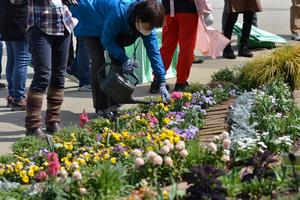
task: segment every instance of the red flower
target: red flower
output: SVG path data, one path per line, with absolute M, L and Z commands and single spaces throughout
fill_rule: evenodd
M 86 113 L 84 109 L 83 111 L 80 115 L 80 127 L 83 128 L 88 121 L 89 123 L 90 119 L 88 117 L 87 113 Z
M 59 159 L 57 153 L 53 152 L 51 152 L 47 155 L 48 163 L 48 171 L 47 171 L 49 175 L 54 176 L 56 176 L 58 173 L 60 168 L 60 164 Z
M 46 180 L 48 176 L 46 172 L 44 171 L 39 171 L 39 172 L 36 177 L 37 180 L 41 182 Z

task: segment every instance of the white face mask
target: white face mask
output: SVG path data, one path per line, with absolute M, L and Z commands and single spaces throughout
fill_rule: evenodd
M 139 19 L 139 21 L 136 21 L 135 25 L 137 30 L 143 35 L 146 36 L 150 35 L 152 32 L 152 30 L 146 30 L 142 27 L 142 23 Z

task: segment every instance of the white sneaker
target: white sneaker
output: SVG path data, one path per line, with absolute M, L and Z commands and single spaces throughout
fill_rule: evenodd
M 79 83 L 79 80 L 73 75 L 66 72 L 64 73 L 66 74 L 64 74 L 66 78 L 67 78 L 71 81 L 74 82 Z
M 80 87 L 78 87 L 78 91 L 85 92 L 92 92 L 92 90 L 91 85 L 84 85 Z
M 295 33 L 293 34 L 292 35 L 292 40 L 300 41 L 300 33 Z

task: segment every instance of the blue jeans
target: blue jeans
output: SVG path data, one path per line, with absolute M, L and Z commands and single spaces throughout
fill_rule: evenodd
M 28 49 L 28 43 L 25 41 L 8 41 L 10 42 L 6 42 L 7 54 L 7 55 L 6 78 L 8 83 L 8 88 L 9 96 L 13 97 L 15 101 L 19 101 L 21 99 L 25 97 L 25 93 L 27 74 L 28 65 L 30 64 L 31 56 Z
M 0 41 L 0 78 L 1 80 L 2 68 L 2 62 L 3 48 L 3 43 L 4 42 Z
M 81 87 L 85 85 L 90 85 L 90 58 L 88 52 L 87 46 L 85 45 L 84 41 L 81 37 L 77 37 L 77 38 L 76 57 L 71 67 L 71 70 L 75 73 L 79 80 L 79 87 Z
M 64 74 L 66 69 L 69 50 L 70 42 L 71 35 L 66 31 L 65 35 L 59 36 L 48 35 L 43 32 L 38 28 L 33 26 L 28 30 L 29 48 L 32 55 L 32 65 L 34 69 L 34 73 L 30 88 L 31 91 L 40 92 L 44 93 L 49 86 L 58 89 L 64 89 L 64 81 L 65 79 Z

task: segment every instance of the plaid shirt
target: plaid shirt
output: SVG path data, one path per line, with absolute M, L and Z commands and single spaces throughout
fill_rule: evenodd
M 45 33 L 49 35 L 64 35 L 65 29 L 66 28 L 67 29 L 70 34 L 77 23 L 77 21 L 75 18 L 72 18 L 71 14 L 67 6 L 65 5 L 64 5 L 60 8 L 52 8 L 49 3 L 49 0 L 29 0 L 28 11 L 28 28 L 32 26 L 35 26 L 42 30 Z

